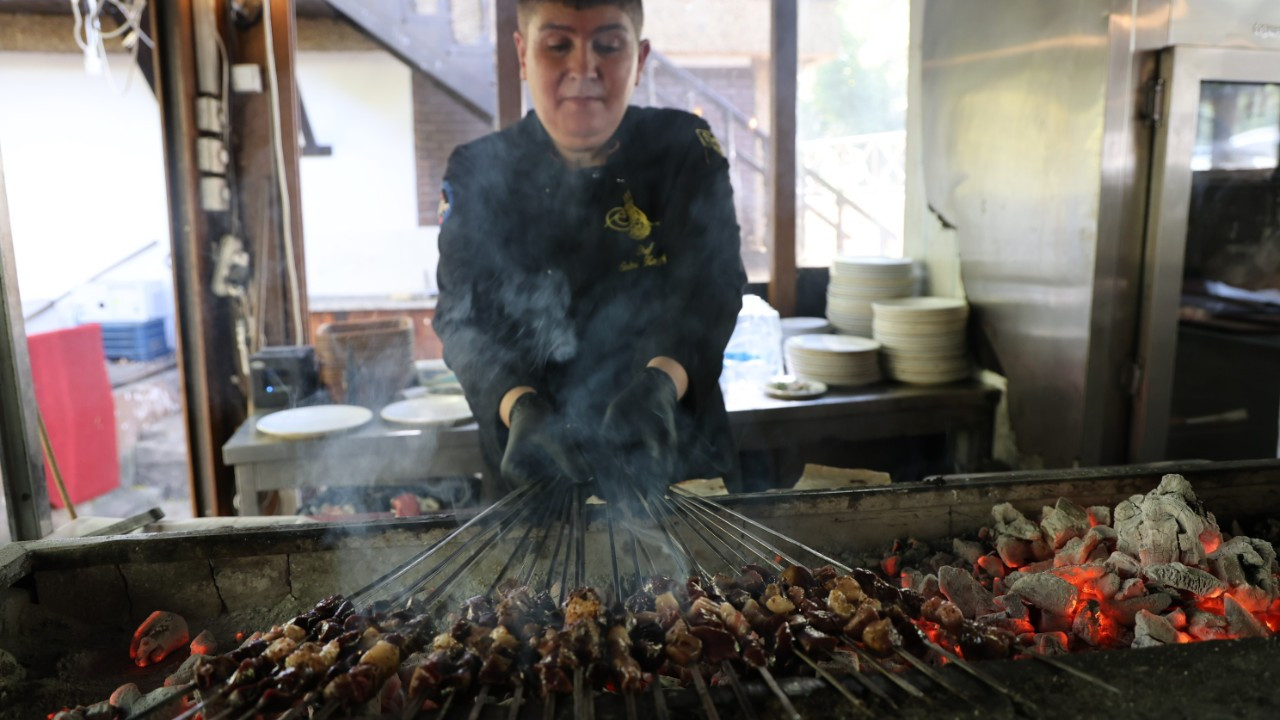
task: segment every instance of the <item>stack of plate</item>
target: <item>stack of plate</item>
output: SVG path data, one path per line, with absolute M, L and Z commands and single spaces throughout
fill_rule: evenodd
M 879 257 L 842 257 L 834 260 L 827 295 L 827 317 L 840 333 L 868 337 L 872 336 L 872 303 L 879 300 L 911 296 L 913 286 L 911 261 L 907 259 Z
M 793 374 L 802 379 L 818 381 L 829 386 L 856 386 L 875 382 L 881 379 L 879 360 L 880 343 L 866 338 L 823 334 L 796 335 L 785 341 L 785 353 L 787 366 Z
M 936 297 L 917 297 L 874 302 L 873 337 L 883 345 L 886 371 L 890 377 L 903 382 L 915 384 L 933 384 L 950 382 L 970 377 L 971 371 L 966 349 L 965 330 L 969 308 L 964 300 Z

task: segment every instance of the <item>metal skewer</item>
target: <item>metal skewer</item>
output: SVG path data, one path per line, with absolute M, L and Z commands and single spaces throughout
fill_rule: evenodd
M 701 701 L 704 710 L 709 720 L 719 720 L 719 716 L 714 702 L 711 697 L 704 678 L 698 666 L 694 663 L 689 665 L 686 669 L 690 672 L 698 695 Z
M 877 660 L 864 650 L 859 647 L 849 636 L 841 636 L 850 648 L 859 658 L 862 665 L 869 665 L 899 689 L 919 700 L 930 702 L 927 695 L 910 683 L 882 666 Z
M 870 716 L 875 715 L 867 705 L 851 693 L 845 685 L 801 651 L 793 649 L 794 653 L 804 662 L 808 665 L 824 680 L 846 698 L 857 711 Z
M 1110 692 L 1120 695 L 1125 694 L 1121 690 L 1088 673 L 1084 672 L 1073 667 L 1054 658 L 1038 653 L 1030 653 L 1031 657 L 1047 664 L 1053 667 Z
M 977 703 L 958 689 L 938 672 L 903 648 L 895 648 L 895 655 L 905 661 L 930 680 L 952 694 L 977 708 Z
M 751 705 L 744 686 L 733 667 L 730 661 L 726 660 L 721 662 L 721 671 L 728 680 L 742 710 L 743 716 L 747 720 L 756 720 L 756 713 Z

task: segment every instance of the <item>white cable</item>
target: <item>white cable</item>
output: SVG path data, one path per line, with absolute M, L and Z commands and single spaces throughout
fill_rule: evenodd
M 301 313 L 298 272 L 295 261 L 291 221 L 291 206 L 286 177 L 283 147 L 279 84 L 275 62 L 272 23 L 271 0 L 264 0 L 263 5 L 267 67 L 271 89 L 272 131 L 282 215 L 284 250 L 294 322 L 295 344 L 302 345 L 305 337 Z

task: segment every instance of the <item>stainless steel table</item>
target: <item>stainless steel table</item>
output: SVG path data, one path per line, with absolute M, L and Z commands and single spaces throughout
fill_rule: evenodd
M 832 440 L 853 442 L 889 438 L 946 435 L 957 472 L 973 471 L 990 452 L 995 409 L 1001 391 L 976 381 L 934 387 L 879 384 L 859 389 L 831 392 L 814 400 L 778 401 L 757 392 L 733 394 L 727 400 L 731 425 L 739 450 L 779 450 L 812 442 Z M 430 477 L 485 474 L 486 470 L 479 448 L 478 427 L 473 423 L 447 428 L 416 428 L 389 424 L 377 419 L 351 432 L 308 440 L 280 440 L 256 431 L 257 415 L 242 424 L 223 448 L 223 460 L 234 468 L 241 515 L 260 515 L 259 492 L 326 486 L 410 485 Z

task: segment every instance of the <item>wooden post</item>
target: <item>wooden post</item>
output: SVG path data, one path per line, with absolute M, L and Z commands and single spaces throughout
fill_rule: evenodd
M 178 355 L 189 452 L 193 511 L 197 516 L 232 514 L 233 472 L 221 462 L 221 447 L 245 416 L 245 398 L 230 381 L 235 374 L 232 325 L 227 301 L 214 296 L 210 288 L 214 255 L 212 244 L 216 222 L 202 207 L 200 197 L 200 176 L 196 155 L 197 122 L 196 115 L 196 65 L 193 5 L 186 0 L 164 0 L 151 4 L 157 98 L 160 103 L 170 218 L 171 247 L 177 310 Z
M 229 150 L 238 175 L 231 190 L 238 198 L 246 244 L 255 264 L 255 284 L 261 283 L 263 302 L 258 311 L 266 345 L 306 344 L 309 335 L 299 176 L 301 120 L 296 77 L 296 30 L 294 0 L 270 0 L 270 38 L 273 46 L 274 84 L 278 88 L 279 136 L 280 148 L 277 152 L 273 115 L 272 78 L 267 54 L 268 16 L 245 28 L 236 27 L 229 48 L 233 63 L 252 63 L 262 68 L 263 92 L 255 94 L 232 94 L 233 126 L 237 128 L 239 141 Z M 281 192 L 280 166 L 283 170 L 285 192 Z
M 517 0 L 496 0 L 495 22 L 496 26 L 497 112 L 495 118 L 495 129 L 502 129 L 520 121 L 522 114 L 522 104 L 523 100 L 518 55 L 512 38 L 518 28 L 517 13 Z
M 772 172 L 770 227 L 772 247 L 769 301 L 784 318 L 794 315 L 796 298 L 797 154 L 796 148 L 797 118 L 796 112 L 798 76 L 798 0 L 772 0 L 771 51 L 770 79 L 773 101 L 771 110 L 770 165 Z
M 13 541 L 37 540 L 52 532 L 52 526 L 44 470 L 37 433 L 37 413 L 18 286 L 2 165 L 0 161 L 0 482 L 3 486 L 9 533 Z

